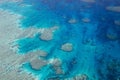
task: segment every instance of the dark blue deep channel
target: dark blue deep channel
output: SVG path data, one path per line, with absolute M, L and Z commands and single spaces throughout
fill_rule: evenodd
M 38 29 L 42 28 L 46 28 L 50 29 L 54 26 L 58 26 L 59 28 L 53 32 L 53 34 L 52 39 L 48 40 L 44 40 L 39 37 L 43 34 L 37 33 L 31 38 L 32 37 L 24 37 L 17 39 L 14 43 L 18 45 L 19 45 L 17 53 L 21 55 L 26 55 L 30 53 L 31 52 L 35 53 L 33 52 L 40 50 L 47 52 L 47 55 L 43 57 L 37 56 L 40 57 L 38 58 L 49 62 L 47 64 L 43 66 L 38 69 L 37 70 L 32 67 L 30 62 L 26 62 L 22 64 L 21 63 L 23 70 L 29 72 L 35 76 L 37 76 L 39 80 L 120 80 L 120 0 L 22 0 L 24 1 L 12 2 L 6 2 L 1 4 L 0 7 L 3 9 L 11 11 L 15 13 L 15 14 L 19 14 L 23 16 L 25 18 L 20 19 L 20 22 L 21 28 L 25 29 L 32 28 Z M 49 61 L 56 60 L 54 59 L 58 59 L 60 61 L 55 64 Z M 55 70 L 60 70 L 63 72 L 56 73 L 57 71 Z M 61 62 L 60 65 L 55 65 L 60 62 Z

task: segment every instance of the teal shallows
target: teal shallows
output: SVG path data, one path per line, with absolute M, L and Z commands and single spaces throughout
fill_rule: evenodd
M 33 38 L 29 38 L 29 37 L 28 38 L 24 38 L 16 41 L 17 41 L 14 43 L 14 46 L 15 44 L 19 44 L 18 48 L 19 47 L 18 53 L 20 53 L 20 54 L 25 54 L 32 51 L 37 50 L 37 49 L 46 49 L 47 52 L 47 49 L 49 50 L 49 47 L 47 47 L 49 44 L 50 46 L 54 46 L 51 44 L 54 40 L 53 41 L 51 40 L 51 41 L 44 41 L 44 40 L 42 40 L 39 38 L 40 34 L 36 34 L 36 36 L 34 36 Z M 42 44 L 43 46 L 41 46 Z M 47 47 L 47 48 L 46 47 Z
M 52 12 L 46 8 L 44 8 L 46 7 L 40 4 L 42 8 L 41 10 L 35 10 L 34 7 L 30 6 L 22 6 L 22 3 L 15 3 L 7 2 L 9 3 L 4 3 L 1 5 L 0 6 L 1 8 L 6 9 L 7 9 L 14 12 L 15 13 L 19 14 L 23 16 L 23 19 L 22 19 L 20 24 L 22 25 L 22 28 L 35 27 L 35 28 L 44 27 L 53 26 L 59 24 L 58 20 L 59 20 L 57 16 Z M 47 10 L 47 14 L 46 12 Z
M 110 1 L 106 0 L 106 1 L 102 0 L 102 1 L 98 0 L 94 3 L 88 3 L 78 0 L 75 1 L 71 0 L 47 0 L 47 2 L 44 1 L 46 0 L 28 0 L 30 1 L 23 0 L 23 2 L 13 3 L 3 3 L 1 7 L 5 9 L 9 9 L 14 12 L 18 14 L 20 14 L 25 18 L 21 19 L 21 24 L 23 28 L 35 27 L 38 28 L 51 27 L 55 25 L 59 25 L 59 30 L 57 30 L 54 34 L 53 40 L 48 41 L 44 41 L 39 38 L 39 34 L 35 36 L 32 38 L 23 38 L 16 41 L 15 43 L 19 45 L 18 49 L 18 53 L 23 54 L 38 50 L 43 50 L 48 52 L 48 55 L 42 59 L 48 60 L 56 58 L 60 59 L 62 62 L 61 67 L 64 73 L 65 74 L 61 74 L 57 75 L 51 66 L 52 65 L 46 65 L 39 71 L 34 71 L 29 64 L 23 65 L 28 71 L 39 76 L 40 80 L 47 80 L 51 78 L 58 78 L 62 80 L 77 76 L 80 74 L 85 74 L 90 78 L 88 79 L 97 80 L 116 80 L 120 73 L 119 70 L 120 70 L 120 66 L 118 65 L 120 56 L 119 57 L 120 48 L 119 31 L 118 25 L 114 25 L 114 20 L 120 18 L 120 13 L 116 12 L 109 11 L 105 9 L 107 6 L 112 5 L 116 6 L 120 5 L 118 0 L 116 0 L 116 2 L 112 0 Z M 70 52 L 68 52 L 61 50 L 61 46 L 67 42 L 73 44 L 73 50 Z M 119 38 L 115 40 L 109 39 L 111 38 L 106 35 L 110 34 L 112 38 L 113 37 L 117 37 Z M 76 21 L 75 23 L 71 23 L 68 21 L 72 19 L 75 19 Z M 19 6 L 18 3 L 20 4 L 31 5 L 29 6 Z M 112 60 L 116 62 L 116 64 L 112 64 Z M 113 57 L 108 57 L 111 56 Z
M 54 69 L 52 69 L 52 65 L 51 64 L 47 64 L 47 65 L 42 67 L 41 69 L 37 70 L 32 69 L 30 64 L 29 63 L 25 63 L 21 66 L 23 66 L 22 69 L 23 69 L 29 73 L 32 73 L 32 75 L 37 76 L 39 76 L 39 80 L 43 80 L 46 79 L 47 80 L 46 76 L 47 77 L 49 78 L 49 75 L 51 75 L 51 77 L 55 77 L 54 74 L 55 76 Z

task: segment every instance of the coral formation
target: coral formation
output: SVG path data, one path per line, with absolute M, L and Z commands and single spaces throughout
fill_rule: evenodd
M 119 0 L 115 0 L 119 2 L 118 4 L 114 1 L 111 3 L 113 1 L 103 0 L 101 1 L 99 0 L 54 0 L 24 0 L 20 2 L 6 2 L 1 4 L 0 7 L 6 10 L 9 10 L 17 14 L 19 14 L 24 17 L 20 19 L 20 24 L 22 29 L 25 30 L 31 30 L 32 28 L 32 32 L 28 33 L 26 33 L 27 37 L 22 36 L 13 42 L 14 45 L 17 45 L 18 50 L 16 51 L 18 54 L 22 54 L 26 56 L 25 57 L 21 62 L 22 68 L 28 72 L 38 77 L 39 80 L 116 80 L 120 78 L 120 60 L 119 62 L 120 57 L 119 52 L 120 54 L 120 30 L 119 26 L 120 22 L 118 21 L 120 17 L 120 10 L 118 5 L 120 5 Z M 113 4 L 117 6 L 110 6 L 111 5 L 109 4 Z M 42 31 L 40 30 L 42 27 Z

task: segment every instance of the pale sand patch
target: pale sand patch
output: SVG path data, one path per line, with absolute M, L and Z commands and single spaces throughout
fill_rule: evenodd
M 25 31 L 20 29 L 18 24 L 17 21 L 20 17 L 21 16 L 17 15 L 11 13 L 7 11 L 0 10 L 0 80 L 35 80 L 31 75 L 24 72 L 20 74 L 21 71 L 19 70 L 20 64 L 20 63 L 23 58 L 22 56 L 17 54 L 10 49 L 12 41 L 13 41 L 19 37 L 19 35 L 23 35 L 21 34 Z
M 51 59 L 48 61 L 49 63 L 54 65 L 55 66 L 60 66 L 62 64 L 61 60 L 60 60 L 57 58 L 53 59 Z
M 41 51 L 39 50 L 35 52 L 33 52 L 23 55 L 16 54 L 16 48 L 13 48 L 16 46 L 11 46 L 11 45 L 15 39 L 16 40 L 22 38 L 29 37 L 33 38 L 36 33 L 39 33 L 44 34 L 44 32 L 46 32 L 44 28 L 39 28 L 41 29 L 34 28 L 22 29 L 18 26 L 21 26 L 18 24 L 18 20 L 21 19 L 22 16 L 18 15 L 15 14 L 7 11 L 1 10 L 0 11 L 0 38 L 1 36 L 0 43 L 0 66 L 1 64 L 0 69 L 0 78 L 1 76 L 3 80 L 9 80 L 7 79 L 12 80 L 35 80 L 34 76 L 30 75 L 32 74 L 27 74 L 27 73 L 20 70 L 19 71 L 19 67 L 21 67 L 21 64 L 28 61 L 31 62 L 32 62 L 33 67 L 34 68 L 39 69 L 37 68 L 41 66 L 41 64 L 40 66 L 38 62 L 38 65 L 33 65 L 37 60 L 34 59 L 36 59 L 40 56 L 44 57 L 48 54 L 44 51 Z M 49 30 L 52 34 L 54 31 L 55 30 L 59 28 L 57 26 L 53 26 L 55 27 L 49 28 Z M 13 51 L 14 49 L 15 51 L 15 52 Z M 41 60 L 40 63 L 42 62 Z M 3 76 L 5 77 L 2 77 Z
M 68 23 L 73 24 L 77 23 L 77 20 L 75 19 L 70 19 L 68 22 Z
M 94 0 L 82 0 L 80 1 L 92 3 L 97 2 Z
M 119 26 L 120 26 L 120 20 L 115 20 L 114 23 Z
M 89 23 L 90 21 L 90 19 L 88 18 L 83 18 L 82 21 L 86 23 Z
M 57 58 L 52 58 L 54 59 L 51 59 L 47 62 L 50 64 L 52 64 L 56 74 L 64 74 L 64 73 L 61 67 L 62 63 L 62 61 L 61 60 Z
M 120 12 L 120 6 L 107 6 L 106 9 L 112 11 L 116 12 Z
M 118 38 L 118 37 L 112 34 L 107 34 L 106 37 L 111 40 L 117 40 Z
M 78 80 L 88 80 L 88 76 L 86 74 L 83 74 L 75 76 L 75 78 L 73 79 Z
M 43 33 L 45 29 L 43 28 L 38 28 L 40 29 L 36 28 L 30 27 L 26 29 L 23 29 L 23 32 L 16 38 L 24 38 L 22 37 L 26 38 L 25 37 L 33 38 L 35 35 L 35 34 L 39 33 Z
M 20 62 L 21 64 L 25 62 L 31 62 L 36 59 L 37 59 L 41 56 L 42 57 L 46 57 L 47 56 L 47 52 L 40 50 L 36 50 L 38 51 L 30 52 L 26 54 L 20 55 L 24 57 L 23 58 Z
M 9 2 L 7 1 L 14 2 L 19 2 L 23 0 L 0 0 L 0 3 Z
M 42 60 L 42 59 L 37 58 L 33 60 L 30 62 L 32 68 L 36 70 L 40 70 L 40 68 L 46 65 L 47 65 L 47 61 L 46 60 Z
M 73 50 L 73 46 L 72 43 L 66 43 L 62 45 L 61 48 L 62 50 L 68 52 Z
M 65 79 L 66 80 L 89 80 L 88 76 L 85 74 L 81 74 L 77 75 L 73 77 Z M 97 80 L 95 79 L 89 79 L 92 80 Z
M 45 40 L 47 41 L 52 40 L 54 35 L 53 36 L 53 32 L 59 28 L 58 26 L 52 26 L 54 27 L 43 29 L 45 30 L 41 33 L 40 38 L 40 39 Z
M 45 31 L 40 35 L 40 39 L 48 41 L 48 40 L 52 40 L 53 39 L 53 35 L 52 31 L 48 30 L 50 29 L 45 29 Z

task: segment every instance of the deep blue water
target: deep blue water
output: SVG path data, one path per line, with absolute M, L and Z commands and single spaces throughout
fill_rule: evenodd
M 31 68 L 31 64 L 30 66 L 28 61 L 28 63 L 23 63 L 22 67 L 28 71 L 29 72 L 37 76 L 39 76 L 39 80 L 48 80 L 51 78 L 55 78 L 52 80 L 62 80 L 77 76 L 77 75 L 81 74 L 85 74 L 90 78 L 87 80 L 120 80 L 120 25 L 116 25 L 113 21 L 118 20 L 120 23 L 120 12 L 107 10 L 106 7 L 109 6 L 120 6 L 120 1 L 118 0 L 96 0 L 96 2 L 85 2 L 81 0 L 24 0 L 21 2 L 7 2 L 0 5 L 0 7 L 6 10 L 8 10 L 20 15 L 24 16 L 24 18 L 20 20 L 20 22 L 21 28 L 26 29 L 31 27 L 38 28 L 49 28 L 56 25 L 60 28 L 54 32 L 53 40 L 47 41 L 42 40 L 38 37 L 42 34 L 35 33 L 37 34 L 32 38 L 24 38 L 18 39 L 15 43 L 19 45 L 18 52 L 16 53 L 21 54 L 26 54 L 38 50 L 43 50 L 49 53 L 48 54 L 44 59 L 47 60 L 55 58 L 61 59 L 62 63 L 61 67 L 64 73 L 62 74 L 56 74 L 54 69 L 53 69 L 52 65 L 48 64 L 44 66 L 40 69 L 39 70 L 35 70 Z M 60 49 L 63 44 L 68 42 L 73 44 L 73 49 L 71 52 L 67 52 Z M 71 19 L 74 19 L 78 22 L 72 23 L 67 22 Z M 81 20 L 86 18 L 90 20 L 91 21 L 87 22 Z M 31 6 L 26 6 L 26 5 L 30 5 Z M 74 65 L 73 61 L 75 61 Z

